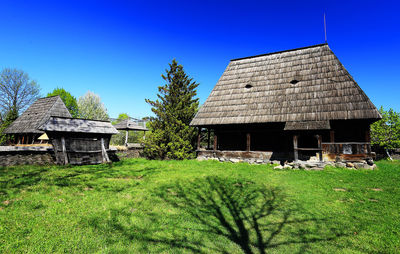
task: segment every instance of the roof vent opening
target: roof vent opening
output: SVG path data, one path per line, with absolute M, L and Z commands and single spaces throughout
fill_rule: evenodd
M 251 84 L 248 84 L 244 87 L 248 89 L 249 89 L 253 87 Z
M 299 82 L 301 82 L 299 80 L 295 79 L 291 80 L 290 83 L 294 85 L 298 83 Z

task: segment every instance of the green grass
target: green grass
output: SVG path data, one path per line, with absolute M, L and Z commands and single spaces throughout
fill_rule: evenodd
M 299 253 L 397 253 L 400 249 L 400 163 L 380 161 L 376 171 L 328 168 L 322 171 L 274 170 L 271 166 L 223 163 L 212 161 L 149 161 L 142 159 L 131 159 L 108 165 L 69 167 L 40 167 L 28 166 L 0 168 L 0 252 L 51 253 L 58 252 L 81 253 Z

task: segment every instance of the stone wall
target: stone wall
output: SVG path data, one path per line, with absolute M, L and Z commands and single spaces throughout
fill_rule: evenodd
M 123 158 L 139 158 L 143 157 L 143 148 L 128 148 L 130 149 L 123 150 L 119 150 L 117 151 L 118 157 Z
M 50 146 L 25 146 L 21 147 L 17 146 L 0 146 L 0 167 L 8 166 L 23 165 L 56 165 L 56 159 L 53 148 Z M 111 150 L 107 150 L 110 160 L 114 162 L 120 160 L 116 154 L 116 150 Z
M 55 159 L 54 152 L 50 149 L 28 149 L 30 148 L 22 149 L 15 149 L 9 148 L 11 149 L 0 149 L 0 166 L 4 167 L 4 166 L 27 165 L 55 165 Z

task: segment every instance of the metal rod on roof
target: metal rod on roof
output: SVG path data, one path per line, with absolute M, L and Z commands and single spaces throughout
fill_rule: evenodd
M 324 12 L 324 29 L 325 39 L 325 43 L 327 43 L 327 36 L 326 21 L 326 15 Z

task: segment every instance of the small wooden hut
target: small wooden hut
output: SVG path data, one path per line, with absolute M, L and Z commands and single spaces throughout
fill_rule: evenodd
M 59 96 L 53 96 L 51 97 L 41 98 L 37 100 L 20 116 L 9 126 L 4 131 L 5 134 L 11 135 L 14 137 L 10 140 L 10 144 L 32 144 L 41 143 L 44 141 L 37 139 L 44 134 L 44 131 L 38 129 L 44 122 L 48 120 L 50 116 L 71 117 L 70 113 L 63 102 Z
M 128 141 L 129 131 L 143 131 L 144 133 L 144 139 L 145 137 L 145 132 L 149 130 L 144 126 L 139 125 L 136 121 L 132 121 L 131 119 L 125 119 L 117 123 L 113 126 L 118 130 L 124 130 L 126 134 L 125 139 L 125 146 L 129 145 L 128 144 Z
M 73 118 L 59 117 L 50 117 L 39 129 L 46 132 L 53 146 L 56 158 L 58 164 L 96 164 L 110 161 L 107 151 L 109 148 L 109 143 L 112 135 L 119 132 L 114 128 L 110 122 L 106 121 L 90 120 Z
M 307 160 L 311 158 L 322 160 L 361 160 L 371 157 L 370 136 L 370 124 L 382 118 L 379 112 L 331 50 L 326 43 L 313 46 L 231 60 L 229 64 L 208 98 L 190 124 L 209 131 L 214 133 L 213 143 L 209 140 L 207 149 L 201 149 L 199 136 L 198 156 L 210 157 L 251 158 L 266 160 Z

